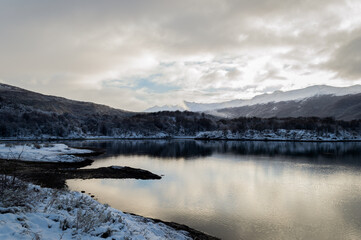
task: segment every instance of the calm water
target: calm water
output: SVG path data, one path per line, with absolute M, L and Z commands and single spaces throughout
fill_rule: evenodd
M 182 223 L 223 239 L 318 239 L 361 239 L 361 143 L 297 143 L 275 142 L 217 142 L 180 141 L 112 141 L 100 142 L 94 141 L 70 143 L 76 145 L 107 148 L 107 154 L 99 157 L 89 168 L 116 165 L 147 169 L 164 177 L 160 180 L 69 180 L 68 184 L 71 190 L 84 190 L 95 195 L 98 200 L 120 210 L 154 218 Z

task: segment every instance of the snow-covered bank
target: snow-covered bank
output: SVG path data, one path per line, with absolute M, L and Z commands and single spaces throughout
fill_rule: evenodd
M 126 132 L 128 133 L 115 134 L 110 136 L 102 135 L 90 135 L 81 133 L 73 133 L 65 137 L 54 136 L 50 135 L 39 135 L 41 136 L 30 135 L 14 137 L 4 137 L 0 138 L 0 141 L 15 141 L 20 140 L 29 141 L 36 140 L 43 141 L 66 140 L 75 140 L 80 139 L 78 140 L 85 139 L 83 140 L 102 139 L 156 139 L 162 139 L 171 137 L 172 136 L 168 134 L 163 132 L 159 132 L 155 134 L 145 134 L 133 132 Z
M 0 144 L 0 159 L 15 160 L 29 161 L 44 162 L 78 162 L 84 159 L 73 154 L 84 154 L 91 153 L 91 150 L 83 149 L 79 149 L 71 148 L 64 144 L 26 144 L 22 145 L 12 144 Z
M 273 130 L 269 129 L 263 130 L 256 130 L 250 129 L 243 131 L 236 131 L 236 132 L 227 130 L 221 131 L 201 131 L 193 135 L 174 135 L 162 132 L 152 135 L 147 135 L 139 133 L 129 133 L 111 136 L 101 136 L 79 135 L 72 135 L 71 137 L 63 138 L 53 137 L 55 136 L 29 137 L 7 138 L 0 139 L 4 141 L 8 140 L 12 141 L 21 140 L 45 140 L 43 141 L 52 140 L 98 140 L 135 139 L 191 139 L 234 140 L 257 140 L 261 141 L 265 140 L 286 141 L 361 141 L 361 133 L 357 131 L 352 131 L 340 130 L 336 132 L 332 131 L 329 132 L 323 131 L 292 129 L 293 130 L 281 129 Z
M 220 131 L 213 131 L 201 132 L 197 134 L 196 139 L 226 139 L 233 140 L 269 140 L 292 141 L 361 141 L 361 135 L 355 132 L 341 131 L 336 133 L 332 132 L 326 132 L 318 133 L 317 131 L 301 130 L 292 130 L 280 129 L 275 131 L 271 130 L 265 130 L 261 131 L 253 130 L 249 130 L 242 132 Z
M 178 231 L 162 223 L 156 223 L 149 219 L 124 213 L 94 200 L 87 195 L 76 192 L 63 191 L 44 188 L 16 180 L 12 183 L 12 179 L 0 176 L 0 181 L 6 185 L 1 184 L 0 191 L 0 239 L 6 240 L 17 239 L 114 239 L 191 239 L 186 231 Z

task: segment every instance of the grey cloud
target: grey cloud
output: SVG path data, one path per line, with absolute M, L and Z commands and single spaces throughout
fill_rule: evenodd
M 329 69 L 335 71 L 339 76 L 347 79 L 356 80 L 361 78 L 361 31 L 357 31 L 357 36 L 347 43 L 341 46 L 334 54 L 330 60 L 324 66 Z
M 229 79 L 240 79 L 243 75 L 243 73 L 239 70 L 235 68 L 233 69 L 231 69 L 227 71 L 226 75 L 228 78 Z
M 118 49 L 122 51 L 131 47 L 144 47 L 150 50 L 162 50 L 174 53 L 184 53 L 224 51 L 230 51 L 240 47 L 239 35 L 244 34 L 249 35 L 250 39 L 243 44 L 259 43 L 258 45 L 282 43 L 292 40 L 290 37 L 280 41 L 285 36 L 279 36 L 270 30 L 260 29 L 255 29 L 252 22 L 255 19 L 260 19 L 267 23 L 273 22 L 283 24 L 295 21 L 294 28 L 301 24 L 305 26 L 312 24 L 305 24 L 307 14 L 314 17 L 322 6 L 332 4 L 334 1 L 276 1 L 265 0 L 251 1 L 241 0 L 243 1 L 171 1 L 109 1 L 105 2 L 89 1 L 85 4 L 78 2 L 58 2 L 36 1 L 30 5 L 6 3 L 1 9 L 2 30 L 9 30 L 7 35 L 9 41 L 13 42 L 13 36 L 20 42 L 32 49 L 35 43 L 35 49 L 48 46 L 53 48 L 64 47 L 64 51 L 72 51 L 71 46 L 79 47 L 80 44 L 84 49 L 95 50 L 99 47 L 103 50 L 104 39 L 112 35 L 118 35 L 124 38 L 128 47 Z M 330 17 L 326 20 L 330 24 Z

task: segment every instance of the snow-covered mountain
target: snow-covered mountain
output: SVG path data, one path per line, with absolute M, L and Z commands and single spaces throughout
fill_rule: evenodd
M 356 85 L 348 87 L 335 87 L 324 85 L 316 85 L 300 89 L 288 91 L 276 91 L 270 94 L 264 94 L 258 95 L 250 99 L 239 99 L 217 103 L 200 103 L 184 101 L 183 106 L 179 105 L 175 105 L 171 106 L 166 105 L 162 107 L 157 106 L 144 110 L 147 112 L 170 111 L 175 111 L 177 110 L 182 111 L 189 110 L 187 111 L 200 112 L 209 111 L 226 108 L 230 108 L 255 105 L 275 102 L 292 101 L 296 101 L 317 96 L 326 95 L 342 96 L 346 95 L 355 94 L 361 93 L 361 85 Z

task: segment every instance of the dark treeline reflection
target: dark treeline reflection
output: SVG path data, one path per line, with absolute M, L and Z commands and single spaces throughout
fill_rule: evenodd
M 143 155 L 161 158 L 182 158 L 189 159 L 210 156 L 214 154 L 253 155 L 260 156 L 284 156 L 298 158 L 310 159 L 310 161 L 325 161 L 331 163 L 338 162 L 359 165 L 361 165 L 361 143 L 357 142 L 326 142 L 322 143 L 318 142 L 275 142 L 253 141 L 204 141 L 182 140 L 114 140 L 112 141 L 94 141 L 70 142 L 69 144 L 73 146 L 90 147 L 101 148 L 106 149 L 106 155 L 111 156 L 126 155 L 124 156 L 139 155 Z
M 188 141 L 152 140 L 117 140 L 115 141 L 87 141 L 83 142 L 69 143 L 73 146 L 90 147 L 106 149 L 106 156 L 113 156 L 124 155 L 128 156 L 137 155 L 145 155 L 154 157 L 165 158 L 184 158 L 188 159 L 190 158 L 210 156 L 215 151 L 211 145 L 205 145 L 198 141 Z

